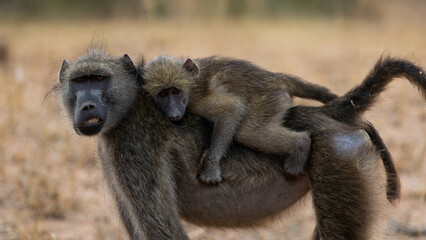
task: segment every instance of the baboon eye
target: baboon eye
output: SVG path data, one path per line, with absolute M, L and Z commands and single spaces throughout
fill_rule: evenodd
M 168 96 L 168 91 L 167 90 L 163 90 L 157 95 L 160 97 L 164 97 Z
M 77 78 L 76 79 L 77 82 L 81 82 L 85 79 L 83 77 L 79 77 Z
M 105 78 L 102 76 L 98 75 L 97 78 L 98 81 L 101 81 Z
M 176 88 L 172 88 L 171 91 L 172 94 L 178 94 L 182 91 Z

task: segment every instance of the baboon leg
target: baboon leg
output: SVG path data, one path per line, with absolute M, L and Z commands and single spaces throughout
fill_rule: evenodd
M 179 216 L 174 188 L 168 185 L 172 181 L 171 152 L 168 147 L 164 146 L 162 148 L 165 152 L 158 157 L 158 164 L 153 164 L 149 161 L 142 161 L 147 153 L 146 148 L 138 148 L 140 141 L 129 142 L 123 143 L 130 132 L 134 131 L 134 127 L 128 131 L 123 133 L 125 137 L 117 141 L 115 146 L 118 147 L 120 154 L 115 155 L 110 151 L 109 145 L 103 145 L 104 141 L 100 143 L 99 152 L 101 159 L 101 166 L 108 186 L 115 199 L 121 218 L 131 240 L 148 239 L 174 239 L 189 240 L 181 224 Z M 130 145 L 135 150 L 130 153 L 123 150 Z M 128 161 L 131 157 L 135 161 Z M 114 158 L 110 156 L 118 156 L 120 157 Z M 146 188 L 149 184 L 150 188 Z
M 128 206 L 126 206 L 125 200 L 123 196 L 125 194 L 121 190 L 117 185 L 117 180 L 113 177 L 111 170 L 112 168 L 109 166 L 108 161 L 101 161 L 101 166 L 103 170 L 105 180 L 108 188 L 114 198 L 120 217 L 130 239 L 137 239 L 138 237 L 136 227 L 133 223 L 131 218 L 131 214 L 128 210 Z M 106 154 L 100 149 L 98 150 L 101 156 Z
M 313 239 L 352 239 L 356 240 L 369 239 L 376 239 L 371 236 L 380 213 L 380 207 L 383 206 L 383 202 L 379 202 L 381 194 L 378 182 L 380 182 L 379 176 L 377 176 L 378 162 L 374 147 L 365 131 L 359 130 L 346 133 L 333 133 L 332 128 L 329 132 L 321 132 L 312 137 L 312 148 L 317 150 L 312 152 L 310 160 L 307 168 L 312 190 L 313 201 L 317 219 L 317 224 L 314 234 Z
M 242 144 L 258 151 L 277 154 L 285 156 L 284 170 L 288 173 L 294 175 L 301 174 L 309 156 L 311 141 L 309 135 L 305 132 L 300 132 L 292 131 L 282 126 L 283 118 L 287 109 L 292 106 L 292 100 L 287 92 L 282 89 L 277 89 L 264 96 L 254 101 L 250 107 L 245 118 L 242 122 L 235 139 Z
M 212 95 L 200 100 L 197 106 L 204 106 L 198 110 L 194 105 L 194 112 L 199 112 L 208 119 L 213 120 L 214 124 L 210 145 L 209 149 L 204 154 L 202 158 L 202 166 L 199 172 L 200 180 L 207 183 L 217 183 L 222 181 L 220 166 L 220 161 L 223 157 L 232 141 L 239 125 L 242 119 L 245 114 L 246 108 L 240 99 L 234 96 L 226 96 L 226 94 L 222 94 L 218 95 Z
M 122 222 L 127 232 L 130 239 L 137 239 L 137 236 L 135 227 L 132 222 L 130 218 L 130 214 L 127 210 L 126 206 L 123 200 L 124 199 L 121 199 L 116 190 L 111 189 L 111 191 L 114 197 L 115 197 L 115 201 L 120 215 Z
M 124 194 L 118 197 L 123 200 L 117 206 L 123 205 L 129 213 L 128 218 L 124 217 L 123 222 L 127 224 L 131 221 L 130 225 L 125 226 L 128 228 L 134 226 L 135 230 L 130 235 L 134 240 L 138 239 L 172 239 L 189 240 L 181 224 L 178 211 L 174 189 L 166 184 L 172 183 L 171 176 L 171 170 L 167 163 L 171 161 L 168 157 L 160 159 L 166 163 L 163 165 L 159 164 L 154 166 L 151 162 L 143 164 L 139 161 L 130 162 L 125 160 L 113 162 L 116 172 L 117 182 L 121 188 L 120 191 Z M 135 154 L 137 159 L 142 159 L 141 155 Z

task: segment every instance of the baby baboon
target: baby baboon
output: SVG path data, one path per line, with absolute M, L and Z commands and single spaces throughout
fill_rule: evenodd
M 154 98 L 157 105 L 171 120 L 180 120 L 184 115 L 189 101 L 189 111 L 195 114 L 215 121 L 215 130 L 211 142 L 210 152 L 224 152 L 228 146 L 227 142 L 237 128 L 236 140 L 240 143 L 259 151 L 277 153 L 290 153 L 299 154 L 297 148 L 292 148 L 291 143 L 304 139 L 299 136 L 287 138 L 296 133 L 282 127 L 282 119 L 286 111 L 291 105 L 291 100 L 284 89 L 289 89 L 290 93 L 295 96 L 317 100 L 326 103 L 338 97 L 327 89 L 307 82 L 296 77 L 280 73 L 272 73 L 262 69 L 246 61 L 226 58 L 211 57 L 195 60 L 199 66 L 189 59 L 184 63 L 172 57 L 161 56 L 156 58 L 143 69 L 144 87 Z M 390 153 L 387 149 L 380 136 L 372 125 L 366 121 L 362 124 L 358 123 L 368 133 L 383 161 L 387 176 L 387 196 L 390 202 L 400 198 L 400 181 Z M 209 177 L 213 171 L 216 181 L 221 181 L 219 162 L 214 161 L 207 157 L 202 171 L 208 175 L 201 175 L 201 179 L 208 182 L 213 181 Z M 306 160 L 299 156 L 299 160 L 291 159 L 285 162 L 286 172 L 296 174 L 301 172 Z M 346 118 L 346 122 L 356 120 L 353 118 Z
M 211 57 L 199 59 L 195 59 L 195 63 L 190 59 L 183 61 L 167 56 L 158 56 L 143 69 L 143 88 L 153 96 L 158 107 L 173 121 L 181 120 L 186 110 L 190 113 L 203 117 L 214 123 L 214 128 L 211 140 L 211 145 L 203 157 L 199 176 L 202 181 L 208 183 L 217 183 L 221 181 L 220 161 L 225 154 L 234 137 L 236 141 L 255 150 L 284 156 L 285 161 L 283 165 L 284 172 L 292 175 L 298 175 L 302 173 L 309 154 L 311 143 L 308 133 L 291 131 L 282 125 L 283 118 L 287 109 L 293 106 L 291 96 L 305 97 L 324 102 L 328 102 L 337 97 L 325 88 L 302 80 L 296 77 L 279 73 L 273 73 L 265 70 L 246 61 L 228 58 Z
M 76 133 L 84 135 L 92 135 L 97 133 L 99 154 L 105 179 L 114 196 L 122 218 L 131 239 L 188 239 L 178 217 L 202 226 L 233 227 L 243 227 L 258 226 L 276 217 L 305 194 L 311 186 L 317 221 L 314 239 L 373 239 L 372 231 L 383 205 L 377 192 L 379 184 L 370 184 L 378 180 L 376 168 L 378 161 L 372 145 L 367 136 L 356 124 L 337 121 L 328 116 L 334 114 L 333 107 L 346 107 L 347 96 L 324 107 L 296 107 L 289 109 L 285 119 L 286 126 L 297 131 L 309 131 L 312 137 L 312 145 L 308 166 L 309 183 L 304 175 L 290 183 L 284 178 L 276 165 L 282 157 L 253 151 L 236 143 L 232 144 L 222 164 L 224 180 L 220 185 L 210 186 L 200 183 L 196 177 L 198 162 L 209 141 L 212 127 L 208 122 L 188 113 L 178 125 L 174 125 L 158 110 L 149 94 L 139 87 L 135 68 L 127 55 L 117 59 L 93 49 L 77 60 L 63 63 L 60 76 L 60 83 L 52 89 L 60 92 L 64 107 L 71 119 Z M 417 72 L 422 70 L 408 62 L 398 60 L 404 66 L 386 76 L 390 78 L 406 73 L 409 78 L 424 81 L 425 75 Z M 341 113 L 349 114 L 356 120 L 356 111 L 351 107 Z M 380 64 L 385 67 L 393 62 L 385 60 Z

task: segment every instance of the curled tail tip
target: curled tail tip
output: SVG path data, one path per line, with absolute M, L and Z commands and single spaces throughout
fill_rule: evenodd
M 399 202 L 401 196 L 400 191 L 395 192 L 387 191 L 386 195 L 388 200 L 392 205 L 397 206 Z
M 389 202 L 394 205 L 397 205 L 400 199 L 401 195 L 401 185 L 399 177 L 397 173 L 397 171 L 395 174 L 391 174 L 387 173 L 388 174 L 387 179 L 388 177 L 387 184 L 386 195 Z

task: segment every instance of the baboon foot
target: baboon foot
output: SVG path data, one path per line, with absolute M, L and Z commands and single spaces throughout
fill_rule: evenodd
M 220 168 L 206 168 L 202 167 L 199 172 L 199 179 L 203 182 L 209 184 L 216 184 L 221 182 L 222 181 L 221 172 Z
M 286 160 L 284 164 L 284 171 L 289 174 L 294 175 L 300 175 L 304 173 L 304 168 L 308 160 L 310 152 L 311 146 L 311 141 L 310 137 L 306 134 L 300 141 L 297 147 L 291 151 Z
M 363 130 L 358 130 L 352 132 L 341 134 L 334 136 L 334 146 L 335 154 L 340 157 L 346 158 L 350 158 L 358 156 L 362 151 L 366 147 L 370 147 L 372 144 L 371 140 L 368 134 Z
M 205 158 L 203 162 L 202 167 L 199 169 L 198 176 L 201 181 L 208 184 L 216 184 L 221 182 L 222 181 L 220 165 L 218 161 L 214 161 L 208 158 Z

